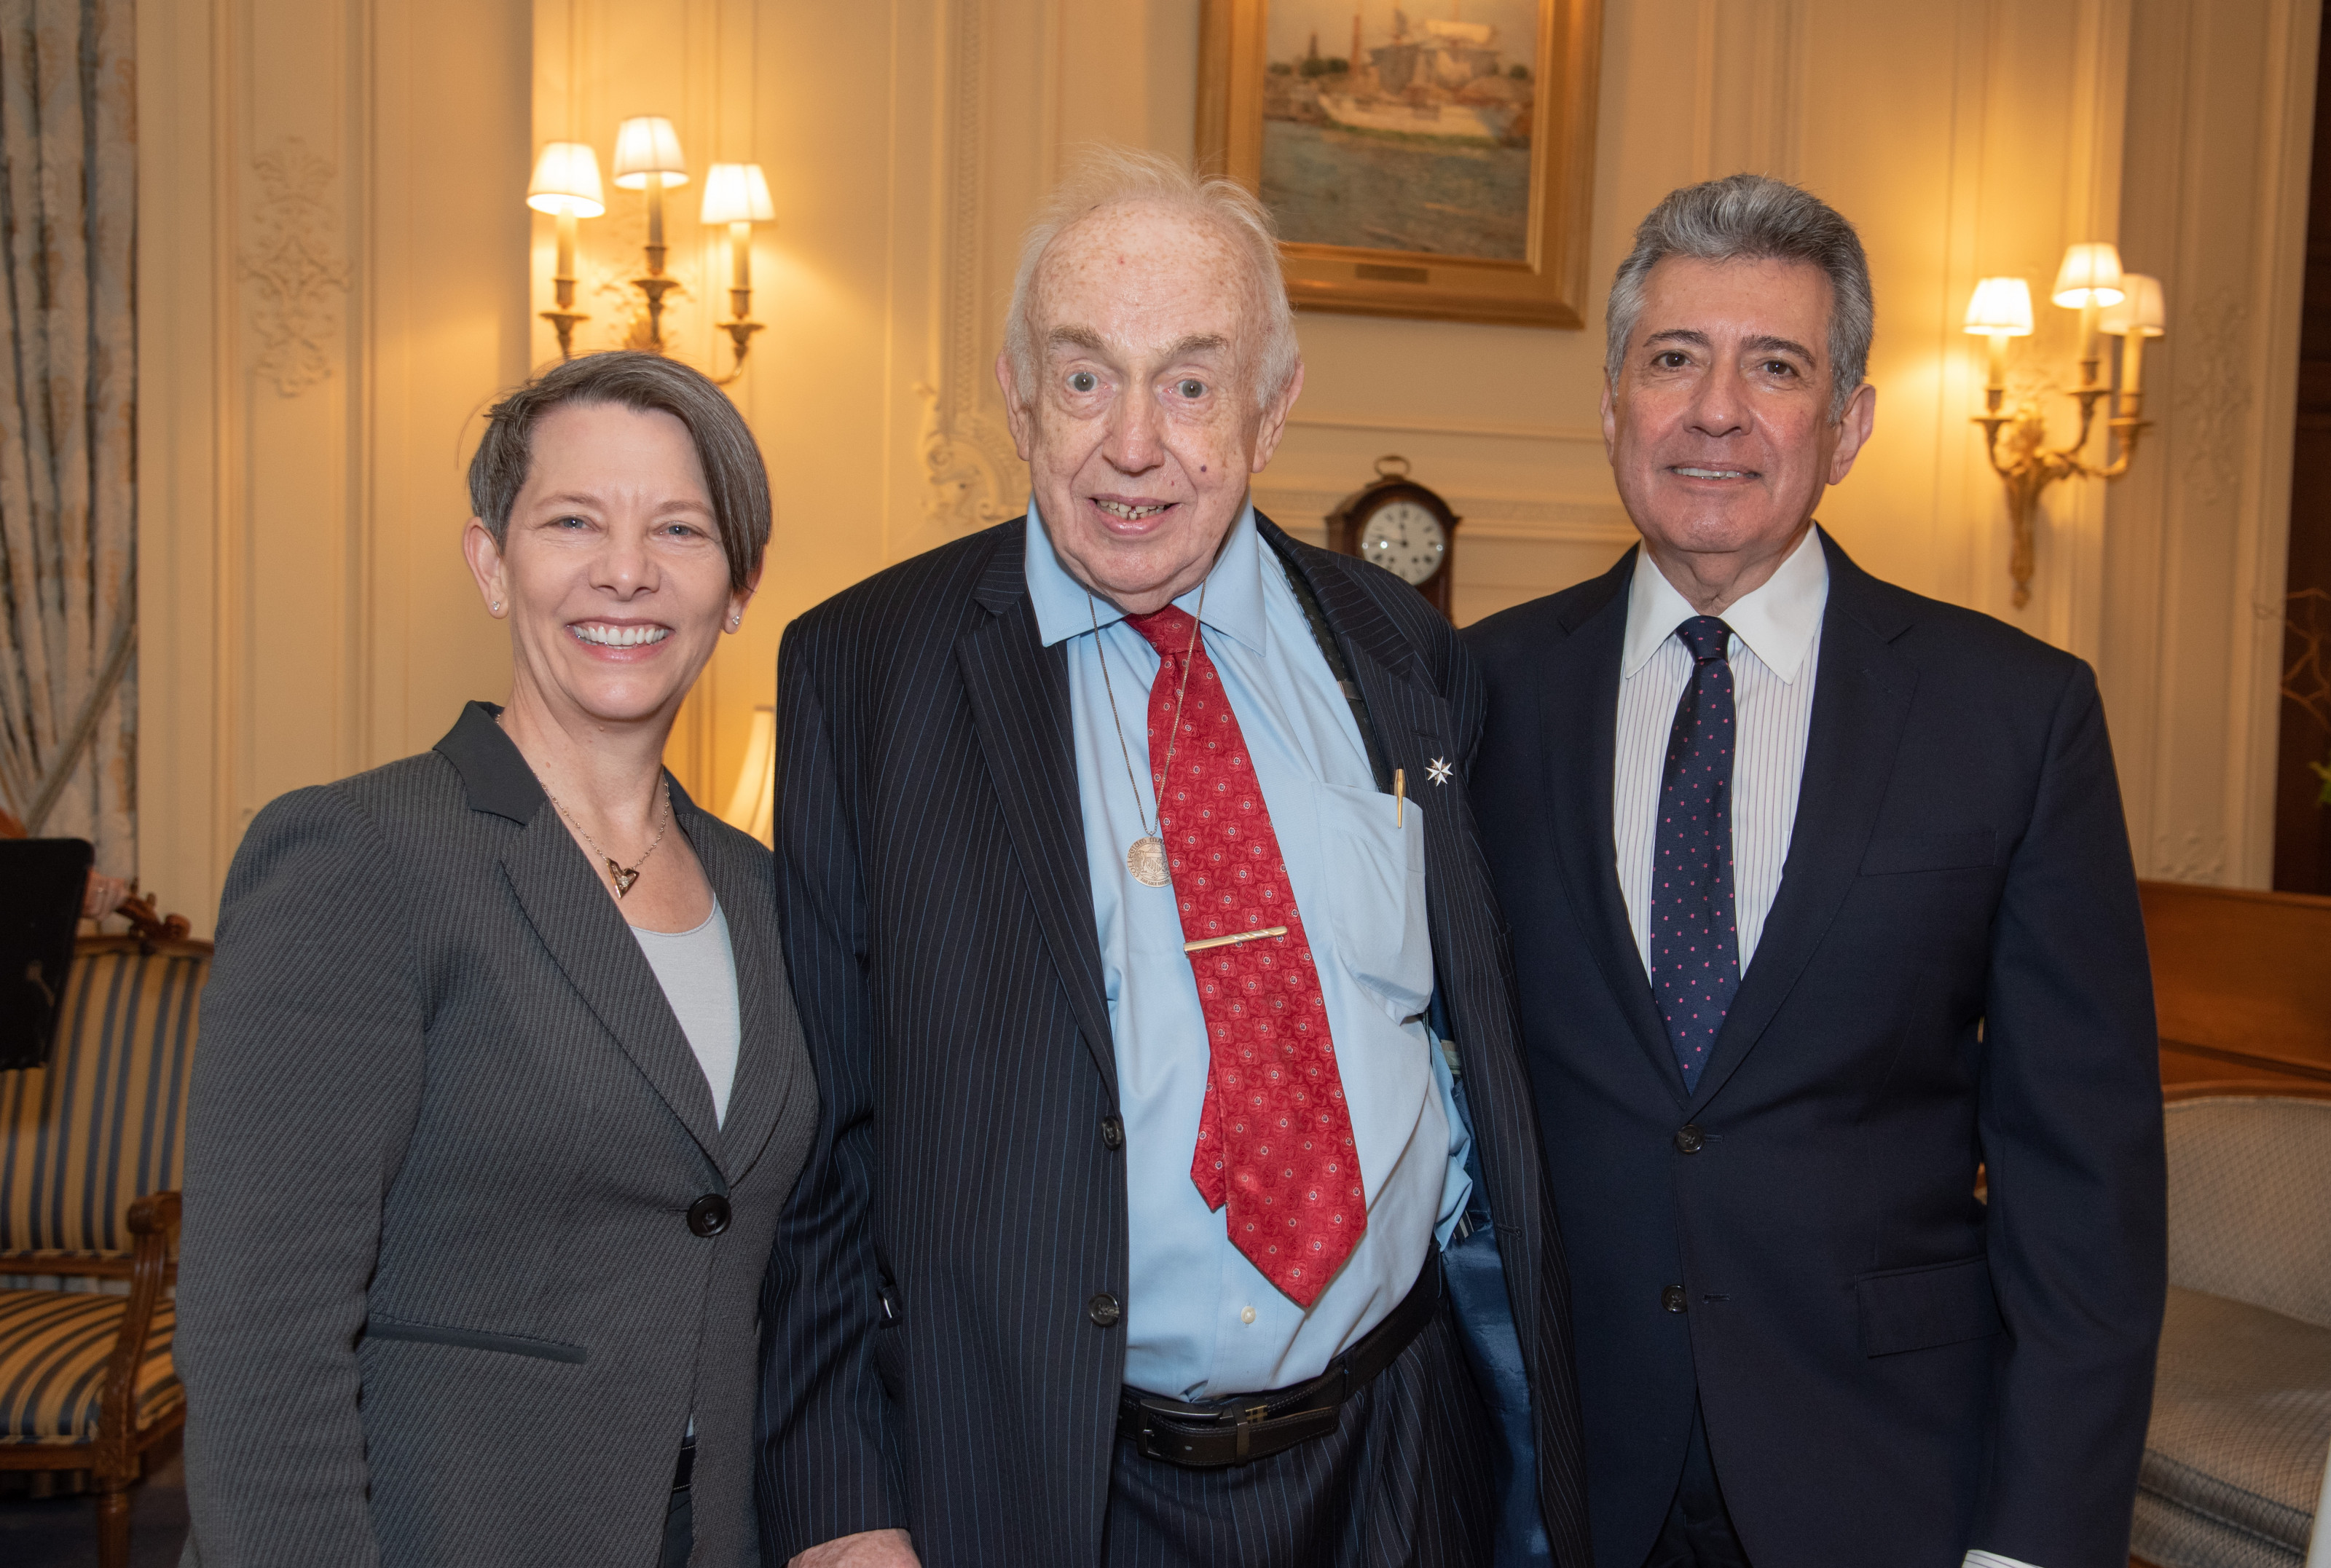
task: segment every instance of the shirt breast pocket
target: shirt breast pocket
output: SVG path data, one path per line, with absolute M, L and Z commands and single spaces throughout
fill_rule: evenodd
M 1394 797 L 1371 790 L 1321 784 L 1314 785 L 1314 815 L 1326 876 L 1336 958 L 1359 988 L 1396 1023 L 1422 1013 L 1431 1002 L 1433 975 L 1427 912 L 1423 808 L 1411 799 L 1396 818 Z

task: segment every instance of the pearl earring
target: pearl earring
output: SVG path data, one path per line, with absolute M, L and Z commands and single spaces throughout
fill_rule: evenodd
M 490 613 L 496 615 L 500 614 L 503 606 L 500 600 L 495 600 L 490 606 Z

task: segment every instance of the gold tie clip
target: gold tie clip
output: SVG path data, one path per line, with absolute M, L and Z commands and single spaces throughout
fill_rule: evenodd
M 1289 933 L 1286 926 L 1275 926 L 1213 938 L 1185 942 L 1185 953 L 1190 953 L 1261 938 L 1282 936 Z

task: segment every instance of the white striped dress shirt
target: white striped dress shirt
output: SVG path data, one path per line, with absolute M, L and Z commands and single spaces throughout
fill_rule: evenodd
M 1794 823 L 1813 698 L 1829 575 L 1818 530 L 1811 529 L 1771 578 L 1726 610 L 1736 707 L 1733 808 L 1736 914 L 1741 971 L 1746 974 L 1779 887 Z M 1677 626 L 1699 613 L 1665 578 L 1646 550 L 1639 553 L 1630 593 L 1618 703 L 1613 792 L 1614 862 L 1636 944 L 1648 974 L 1656 832 L 1664 765 L 1676 709 L 1694 670 L 1693 657 L 1674 634 Z

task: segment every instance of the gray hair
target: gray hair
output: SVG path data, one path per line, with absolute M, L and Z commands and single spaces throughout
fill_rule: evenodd
M 678 419 L 690 434 L 704 475 L 733 589 L 740 592 L 765 553 L 771 529 L 772 502 L 765 464 L 754 437 L 734 404 L 708 376 L 675 361 L 636 350 L 589 354 L 566 361 L 509 394 L 489 410 L 485 432 L 470 465 L 468 483 L 472 508 L 500 548 L 503 546 L 510 513 L 529 473 L 533 429 L 544 415 L 563 405 L 615 404 L 639 412 L 663 412 Z
M 1280 268 L 1275 222 L 1254 195 L 1228 177 L 1195 175 L 1185 163 L 1165 155 L 1112 146 L 1089 147 L 1033 218 L 1023 237 L 1006 325 L 1005 346 L 1021 403 L 1032 399 L 1042 350 L 1032 317 L 1035 280 L 1046 253 L 1065 230 L 1089 214 L 1109 207 L 1135 204 L 1153 205 L 1213 225 L 1243 262 L 1244 284 L 1263 331 L 1254 375 L 1258 406 L 1267 407 L 1284 391 L 1296 370 L 1299 352 L 1293 317 Z
M 1638 226 L 1633 248 L 1619 267 L 1606 306 L 1606 375 L 1615 389 L 1642 305 L 1645 281 L 1657 263 L 1671 255 L 1714 262 L 1777 261 L 1807 262 L 1820 269 L 1833 290 L 1827 348 L 1833 376 L 1830 419 L 1838 420 L 1864 379 L 1874 328 L 1874 300 L 1866 256 L 1853 225 L 1821 199 L 1797 186 L 1762 175 L 1740 174 L 1671 191 Z

